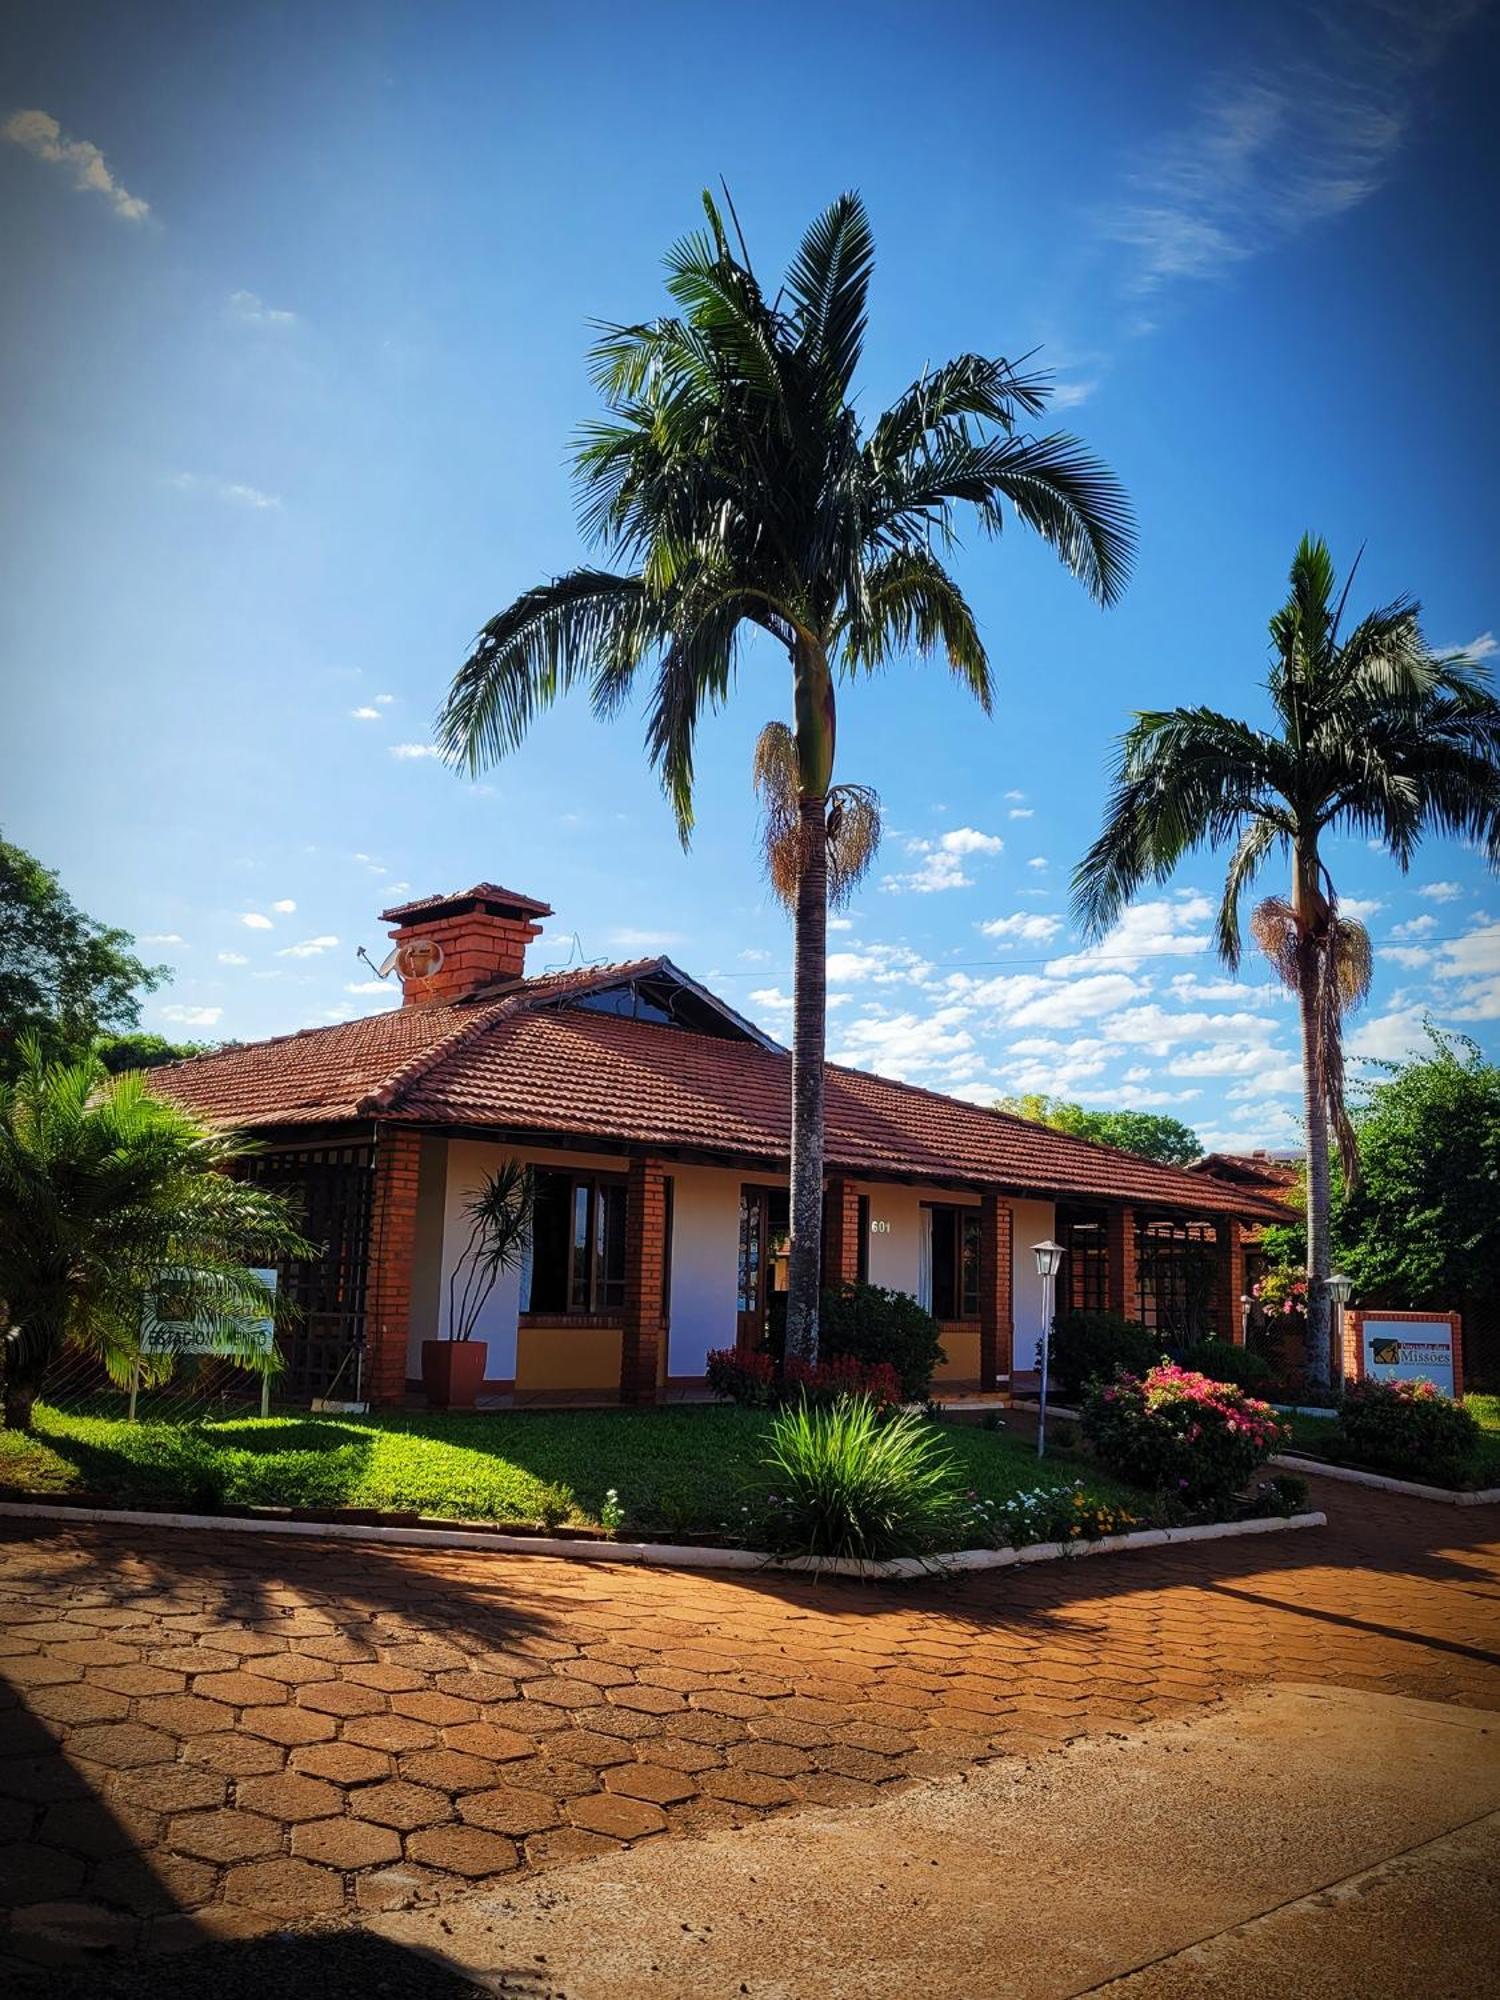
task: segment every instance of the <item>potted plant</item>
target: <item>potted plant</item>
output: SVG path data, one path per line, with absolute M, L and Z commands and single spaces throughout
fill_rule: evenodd
M 436 1409 L 472 1409 L 483 1382 L 488 1343 L 473 1338 L 481 1313 L 502 1273 L 518 1267 L 531 1231 L 533 1188 L 530 1170 L 514 1160 L 507 1160 L 467 1195 L 463 1210 L 471 1228 L 466 1246 L 450 1277 L 447 1337 L 422 1341 L 423 1385 L 429 1407 Z

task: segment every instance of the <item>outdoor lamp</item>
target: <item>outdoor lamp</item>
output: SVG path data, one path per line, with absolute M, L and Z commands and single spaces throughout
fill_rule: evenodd
M 1332 1273 L 1326 1281 L 1329 1297 L 1334 1305 L 1341 1308 L 1347 1304 L 1352 1291 L 1352 1281 L 1343 1273 Z
M 1054 1314 L 1054 1296 L 1055 1282 L 1064 1254 L 1063 1247 L 1050 1238 L 1033 1246 L 1037 1269 L 1042 1285 L 1042 1327 L 1040 1343 L 1040 1378 L 1037 1447 L 1038 1459 L 1045 1455 L 1046 1414 L 1050 1336 Z
M 1334 1311 L 1333 1344 L 1336 1379 L 1341 1387 L 1345 1376 L 1345 1353 L 1343 1312 L 1352 1291 L 1352 1281 L 1343 1273 L 1333 1273 L 1326 1279 L 1326 1287 Z

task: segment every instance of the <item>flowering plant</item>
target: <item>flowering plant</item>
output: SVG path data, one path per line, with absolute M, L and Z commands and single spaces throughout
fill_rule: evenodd
M 1039 1543 L 1095 1540 L 1107 1535 L 1126 1533 L 1139 1524 L 1136 1517 L 1124 1509 L 1089 1493 L 1081 1480 L 1069 1485 L 1040 1487 L 1014 1495 L 1001 1502 L 985 1500 L 972 1490 L 966 1497 L 963 1536 L 969 1546 L 1023 1547 Z
M 890 1363 L 866 1363 L 851 1355 L 837 1355 L 813 1365 L 789 1356 L 780 1367 L 769 1353 L 721 1349 L 708 1354 L 706 1370 L 708 1385 L 718 1397 L 749 1407 L 767 1408 L 801 1400 L 816 1406 L 828 1406 L 844 1396 L 864 1396 L 882 1410 L 902 1402 L 901 1378 Z
M 1469 1478 L 1480 1439 L 1479 1427 L 1472 1413 L 1447 1397 L 1428 1379 L 1359 1381 L 1350 1385 L 1343 1397 L 1329 1450 L 1332 1456 L 1385 1472 L 1457 1486 Z
M 1189 1508 L 1224 1505 L 1252 1475 L 1283 1444 L 1290 1433 L 1268 1405 L 1231 1386 L 1168 1362 L 1139 1377 L 1125 1375 L 1091 1392 L 1082 1409 L 1082 1430 L 1104 1464 L 1120 1478 L 1162 1493 Z
M 1305 1319 L 1307 1307 L 1307 1277 L 1287 1270 L 1272 1270 L 1251 1286 L 1251 1295 L 1267 1320 L 1284 1319 Z

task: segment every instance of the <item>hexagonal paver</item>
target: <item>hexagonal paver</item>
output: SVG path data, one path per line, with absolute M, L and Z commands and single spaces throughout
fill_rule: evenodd
M 131 1706 L 127 1697 L 86 1682 L 45 1686 L 29 1691 L 27 1705 L 32 1714 L 63 1725 L 75 1725 L 126 1719 Z
M 456 1751 L 439 1748 L 404 1754 L 398 1760 L 399 1775 L 408 1780 L 454 1793 L 486 1789 L 500 1782 L 502 1767 L 491 1761 Z
M 387 1694 L 341 1679 L 303 1685 L 297 1689 L 295 1698 L 299 1705 L 317 1712 L 343 1718 L 386 1714 L 390 1698 Z
M 236 1806 L 288 1823 L 316 1820 L 341 1811 L 343 1806 L 343 1794 L 332 1785 L 298 1773 L 282 1772 L 277 1774 L 241 1781 L 236 1790 Z
M 665 1830 L 667 1823 L 666 1816 L 660 1809 L 647 1803 L 610 1794 L 595 1794 L 573 1801 L 570 1806 L 570 1816 L 576 1826 L 618 1840 L 632 1840 Z
M 289 1759 L 290 1767 L 299 1773 L 328 1780 L 339 1785 L 361 1785 L 389 1775 L 392 1760 L 387 1753 L 346 1742 L 329 1741 L 293 1748 Z
M 407 1842 L 407 1851 L 416 1861 L 471 1879 L 508 1872 L 519 1865 L 519 1854 L 514 1842 L 499 1835 L 465 1826 L 429 1829 L 412 1835 Z
M 186 1685 L 186 1676 L 149 1665 L 128 1665 L 108 1667 L 91 1667 L 85 1670 L 85 1683 L 128 1697 L 150 1696 L 182 1692 Z
M 289 1697 L 287 1686 L 282 1682 L 245 1671 L 232 1671 L 200 1674 L 193 1680 L 193 1694 L 238 1708 L 270 1706 L 285 1703 Z
M 285 1748 L 266 1740 L 236 1731 L 213 1734 L 203 1739 L 190 1740 L 183 1745 L 182 1756 L 185 1762 L 234 1778 L 263 1774 L 282 1768 L 286 1760 Z
M 344 1908 L 343 1879 L 338 1872 L 295 1857 L 249 1863 L 230 1870 L 225 1882 L 225 1897 L 232 1903 L 243 1904 L 259 1912 L 288 1919 L 333 1913 Z
M 425 1690 L 390 1696 L 390 1706 L 393 1713 L 440 1727 L 479 1720 L 480 1710 L 476 1702 L 445 1693 Z
M 25 1904 L 68 1897 L 82 1885 L 85 1862 L 76 1855 L 28 1841 L 0 1848 L 0 1907 L 14 1909 Z
M 372 1715 L 345 1722 L 342 1733 L 343 1740 L 374 1749 L 396 1752 L 434 1747 L 439 1740 L 436 1728 L 407 1717 L 392 1715 Z
M 485 1704 L 504 1701 L 517 1696 L 517 1684 L 515 1680 L 495 1673 L 465 1669 L 443 1671 L 435 1677 L 439 1692 L 465 1700 Z
M 46 1809 L 37 1837 L 41 1844 L 97 1858 L 149 1847 L 159 1835 L 160 1821 L 157 1815 L 124 1805 L 112 1807 L 95 1798 L 59 1802 Z
M 255 1677 L 279 1682 L 288 1686 L 309 1685 L 334 1680 L 340 1676 L 341 1670 L 337 1664 L 312 1658 L 297 1652 L 259 1657 L 254 1664 Z
M 352 1871 L 399 1860 L 401 1853 L 401 1836 L 394 1828 L 358 1819 L 337 1817 L 323 1819 L 295 1826 L 292 1831 L 291 1846 L 294 1855 L 341 1870 Z
M 121 1774 L 112 1786 L 111 1797 L 127 1805 L 162 1814 L 172 1814 L 220 1806 L 226 1801 L 228 1786 L 223 1776 L 183 1763 L 163 1763 L 158 1765 L 136 1768 Z
M 447 1796 L 433 1789 L 401 1780 L 392 1780 L 357 1790 L 350 1797 L 350 1811 L 358 1817 L 405 1831 L 433 1825 L 451 1818 L 454 1810 Z
M 245 1711 L 239 1726 L 241 1730 L 283 1746 L 303 1745 L 332 1738 L 337 1733 L 334 1719 L 299 1707 L 257 1707 Z
M 458 1813 L 465 1822 L 494 1832 L 523 1837 L 557 1824 L 561 1817 L 554 1799 L 541 1793 L 508 1786 L 500 1786 L 490 1790 L 469 1793 L 458 1801 Z
M 70 1740 L 70 1754 L 84 1761 L 116 1768 L 125 1768 L 159 1763 L 175 1755 L 176 1744 L 173 1738 L 156 1730 L 135 1723 L 118 1723 L 82 1728 L 75 1731 Z
M 677 1803 L 696 1795 L 700 1788 L 696 1779 L 657 1764 L 639 1763 L 612 1767 L 604 1773 L 604 1785 L 610 1792 L 661 1806 Z
M 345 1682 L 388 1694 L 410 1692 L 425 1686 L 425 1676 L 408 1668 L 397 1667 L 384 1660 L 369 1663 L 352 1664 L 343 1669 L 342 1676 Z
M 160 1728 L 179 1738 L 204 1735 L 233 1727 L 235 1718 L 233 1709 L 220 1702 L 208 1700 L 192 1695 L 164 1695 L 138 1701 L 136 1711 L 136 1719 L 151 1726 Z
M 786 1781 L 761 1772 L 735 1768 L 709 1771 L 703 1774 L 701 1781 L 702 1790 L 709 1796 L 737 1804 L 765 1809 L 793 1802 L 797 1795 Z
M 458 1724 L 443 1730 L 443 1741 L 450 1748 L 468 1753 L 491 1761 L 500 1762 L 531 1755 L 536 1746 L 533 1740 L 512 1730 L 486 1722 Z
M 172 1849 L 203 1860 L 220 1863 L 241 1861 L 278 1852 L 282 1844 L 282 1829 L 274 1820 L 228 1808 L 176 1816 L 169 1824 L 167 1842 Z

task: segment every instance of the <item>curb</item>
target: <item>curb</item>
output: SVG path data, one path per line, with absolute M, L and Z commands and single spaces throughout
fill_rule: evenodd
M 1272 1466 L 1310 1476 L 1321 1477 L 1461 1507 L 1468 1507 L 1500 1503 L 1500 1487 L 1466 1490 L 1457 1490 L 1397 1479 L 1392 1477 L 1332 1463 L 1310 1455 L 1279 1454 L 1269 1459 Z
M 1138 1531 L 1089 1541 L 1042 1543 L 1020 1548 L 966 1550 L 931 1558 L 908 1557 L 873 1563 L 816 1557 L 776 1558 L 767 1552 L 700 1546 L 533 1537 L 469 1531 L 277 1520 L 3 1501 L 0 1517 L 22 1518 L 239 1533 L 289 1535 L 422 1548 L 484 1550 L 582 1560 L 712 1570 L 751 1570 L 875 1580 L 903 1580 L 1002 1568 L 1007 1566 L 1323 1526 L 1327 1515 L 1316 1512 L 1190 1527 Z

